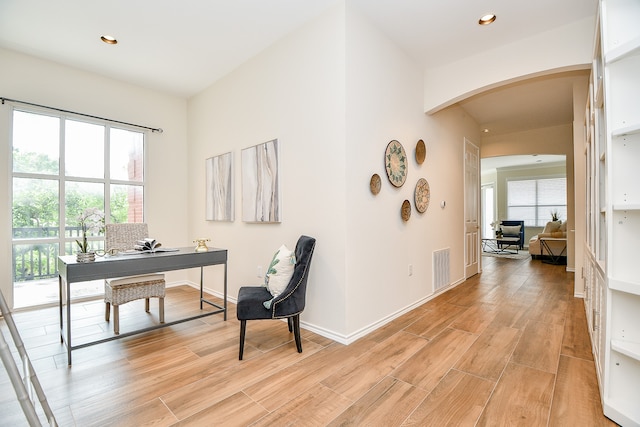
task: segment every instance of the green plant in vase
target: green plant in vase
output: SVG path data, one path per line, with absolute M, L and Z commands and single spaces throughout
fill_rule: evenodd
M 96 208 L 87 208 L 79 215 L 78 220 L 81 230 L 82 236 L 80 240 L 75 240 L 80 250 L 77 255 L 77 262 L 89 262 L 95 260 L 95 252 L 89 251 L 89 242 L 87 236 L 90 234 L 97 234 L 104 231 L 104 213 L 100 210 Z

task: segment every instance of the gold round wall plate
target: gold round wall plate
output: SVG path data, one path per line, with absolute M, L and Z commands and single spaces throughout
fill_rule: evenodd
M 430 188 L 428 183 L 426 179 L 420 178 L 416 184 L 414 195 L 414 199 L 416 210 L 420 213 L 424 213 L 427 209 L 429 204 L 430 198 Z
M 403 220 L 403 221 L 407 222 L 409 219 L 411 215 L 411 205 L 409 201 L 410 200 L 404 200 L 401 207 L 401 216 Z
M 402 144 L 395 140 L 393 140 L 388 143 L 385 153 L 385 169 L 390 182 L 396 187 L 401 187 L 407 179 L 407 168 L 408 166 L 406 153 Z
M 426 158 L 426 147 L 424 142 L 421 138 L 417 143 L 416 145 L 415 154 L 416 161 L 418 164 L 422 164 Z
M 370 190 L 373 195 L 377 195 L 380 192 L 381 188 L 381 179 L 379 175 L 377 174 L 373 174 L 370 180 Z

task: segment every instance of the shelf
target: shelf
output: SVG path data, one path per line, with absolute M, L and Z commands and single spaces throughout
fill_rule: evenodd
M 636 295 L 640 295 L 640 283 L 634 283 L 626 281 L 613 279 L 614 278 L 610 278 L 608 283 L 609 289 Z
M 640 35 L 620 45 L 613 48 L 605 54 L 605 60 L 606 64 L 610 64 L 627 57 L 635 55 L 640 53 Z
M 614 137 L 618 137 L 628 135 L 636 134 L 640 133 L 640 123 L 634 123 L 634 124 L 613 130 L 611 134 L 613 138 Z
M 611 349 L 617 352 L 625 355 L 635 360 L 640 361 L 640 343 L 629 342 L 620 340 L 611 340 Z
M 630 204 L 624 203 L 620 203 L 618 204 L 614 204 L 613 206 L 613 210 L 616 211 L 633 211 L 640 210 L 640 204 L 636 203 L 628 203 Z

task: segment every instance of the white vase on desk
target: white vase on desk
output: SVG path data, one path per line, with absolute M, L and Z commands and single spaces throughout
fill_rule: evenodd
M 95 260 L 95 252 L 77 252 L 76 258 L 77 262 L 81 263 L 94 262 Z

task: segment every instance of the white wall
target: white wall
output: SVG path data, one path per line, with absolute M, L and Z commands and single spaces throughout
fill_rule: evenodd
M 312 265 L 303 322 L 306 327 L 345 343 L 432 295 L 431 252 L 447 246 L 452 250 L 452 282 L 463 278 L 463 246 L 462 228 L 463 137 L 480 140 L 477 124 L 455 107 L 428 118 L 422 111 L 422 72 L 396 47 L 349 8 L 341 4 L 320 18 L 291 34 L 191 100 L 189 108 L 191 234 L 211 238 L 214 245 L 229 248 L 229 293 L 234 298 L 241 285 L 259 283 L 255 267 L 265 266 L 274 250 L 282 243 L 293 246 L 300 233 L 317 237 L 317 246 Z M 282 144 L 283 194 L 283 220 L 281 224 L 248 224 L 241 221 L 241 184 L 240 155 L 242 149 L 277 137 Z M 209 222 L 204 220 L 204 159 L 230 151 L 235 155 L 236 217 L 235 222 Z M 385 178 L 383 153 L 390 139 L 400 140 L 411 158 L 409 177 L 404 187 L 395 190 Z M 430 180 L 433 202 L 425 215 L 413 211 L 410 221 L 403 224 L 399 213 L 403 199 L 413 200 L 414 185 L 420 176 Z M 418 169 L 414 157 L 414 148 L 418 138 L 427 141 L 428 160 Z M 376 198 L 369 192 L 369 179 L 374 172 L 384 178 L 382 191 Z M 444 212 L 437 206 L 443 198 L 449 202 Z M 207 283 L 220 292 L 220 280 Z M 413 277 L 406 274 L 410 262 L 414 268 Z
M 187 173 L 187 144 L 186 101 L 181 99 L 116 81 L 93 74 L 0 48 L 0 96 L 147 126 L 164 128 L 162 134 L 152 133 L 148 134 L 145 199 L 146 207 L 145 217 L 153 234 L 167 246 L 184 246 L 192 243 L 187 240 L 187 199 L 185 190 Z M 9 199 L 11 185 L 10 158 L 10 104 L 0 105 L 0 161 L 2 173 L 0 177 L 0 199 L 6 202 L 0 212 L 0 270 L 2 274 L 0 286 L 7 300 L 11 294 L 11 211 Z M 169 275 L 169 281 L 187 277 L 184 273 Z
M 301 233 L 317 238 L 307 291 L 307 307 L 302 316 L 302 321 L 332 333 L 343 334 L 345 330 L 345 247 L 346 243 L 345 142 L 344 9 L 335 7 L 320 18 L 289 35 L 189 101 L 189 206 L 190 234 L 210 238 L 212 245 L 229 249 L 229 295 L 235 299 L 240 286 L 260 284 L 262 280 L 256 277 L 257 265 L 265 269 L 277 248 L 284 243 L 292 249 Z M 252 224 L 242 222 L 240 150 L 275 138 L 281 142 L 281 185 L 283 221 L 279 224 Z M 204 162 L 207 157 L 233 151 L 235 170 L 235 198 L 236 218 L 234 222 L 204 221 Z M 222 283 L 217 279 L 206 285 L 220 292 Z
M 593 17 L 584 19 L 526 39 L 504 45 L 495 49 L 484 51 L 459 61 L 424 70 L 424 111 L 433 112 L 473 95 L 507 83 L 556 72 L 590 68 L 593 54 L 593 44 L 595 23 Z

